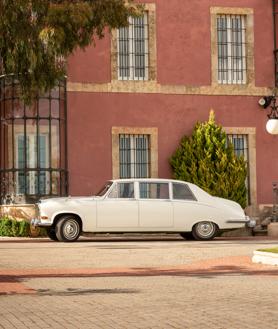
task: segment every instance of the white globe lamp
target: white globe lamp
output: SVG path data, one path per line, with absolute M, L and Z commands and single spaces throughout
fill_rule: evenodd
M 266 128 L 267 132 L 270 134 L 274 135 L 278 135 L 278 117 L 276 118 L 271 118 L 267 121 Z

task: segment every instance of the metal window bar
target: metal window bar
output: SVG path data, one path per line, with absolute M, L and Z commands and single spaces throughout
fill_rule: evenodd
M 217 15 L 217 37 L 218 59 L 218 82 L 221 84 L 245 84 L 247 79 L 247 73 L 246 32 L 246 15 Z
M 129 40 L 128 36 L 129 28 L 127 27 L 123 27 L 118 30 L 118 45 L 119 51 L 118 49 L 119 54 L 118 58 L 119 64 L 118 62 L 119 68 L 119 77 L 123 79 L 129 79 L 130 74 L 129 61 Z
M 247 171 L 246 186 L 247 190 L 248 204 L 250 204 L 250 184 L 249 165 L 249 152 L 248 135 L 244 134 L 227 134 L 227 141 L 228 141 L 233 145 L 235 154 L 239 157 L 239 156 L 243 156 L 246 162 L 247 166 Z
M 148 16 L 146 12 L 143 16 L 139 17 L 129 17 L 129 26 L 121 28 L 117 31 L 118 41 L 118 78 L 121 80 L 148 80 L 149 58 L 149 48 L 148 44 L 149 40 L 148 31 Z
M 66 195 L 67 191 L 67 177 L 68 177 L 66 165 L 67 154 L 62 155 L 60 146 L 58 156 L 65 158 L 65 163 L 63 166 L 58 160 L 58 165 L 53 165 L 51 159 L 53 155 L 51 151 L 51 143 L 54 139 L 53 135 L 64 135 L 64 143 L 66 143 L 66 108 L 63 109 L 64 117 L 60 116 L 52 118 L 50 101 L 54 99 L 60 100 L 61 96 L 66 101 L 65 88 L 65 81 L 60 83 L 60 88 L 62 93 L 57 92 L 41 96 L 35 101 L 36 105 L 33 109 L 29 109 L 24 105 L 20 103 L 18 82 L 15 76 L 0 76 L 0 182 L 0 203 L 5 203 L 9 195 L 14 195 L 15 199 L 18 195 L 24 195 L 26 202 L 34 202 L 42 196 L 51 196 Z M 40 112 L 40 106 L 39 99 L 47 99 L 49 106 L 45 113 Z M 55 134 L 52 126 L 53 121 L 57 122 Z M 41 131 L 42 127 L 40 122 L 44 122 L 45 132 Z M 48 161 L 46 158 L 46 153 L 48 153 Z M 66 144 L 64 149 L 66 153 Z
M 150 135 L 125 134 L 119 134 L 119 168 L 120 178 L 146 178 L 150 177 Z

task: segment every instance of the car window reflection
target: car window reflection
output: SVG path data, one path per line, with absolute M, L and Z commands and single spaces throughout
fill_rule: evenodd
M 145 183 L 145 182 L 139 184 L 140 194 L 140 198 L 149 199 L 169 199 L 169 188 L 168 183 Z
M 109 192 L 108 198 L 128 198 L 126 199 L 134 198 L 134 184 L 132 183 L 116 183 L 113 187 L 110 193 Z
M 173 199 L 178 200 L 192 200 L 196 201 L 196 199 L 195 197 L 188 186 L 189 185 L 177 183 L 173 183 Z

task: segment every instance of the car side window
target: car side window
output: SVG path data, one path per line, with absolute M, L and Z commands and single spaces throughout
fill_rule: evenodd
M 149 199 L 169 199 L 169 184 L 167 183 L 139 183 L 140 197 L 140 198 Z
M 192 200 L 196 201 L 196 199 L 195 197 L 188 186 L 189 185 L 178 183 L 173 183 L 173 199 L 178 200 Z
M 113 187 L 111 191 L 108 196 L 108 198 L 134 198 L 134 184 L 133 182 L 131 183 L 116 183 Z

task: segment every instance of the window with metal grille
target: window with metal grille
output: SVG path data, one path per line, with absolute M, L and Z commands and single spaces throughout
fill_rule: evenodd
M 47 196 L 63 196 L 67 195 L 67 175 L 66 122 L 66 82 L 62 81 L 52 90 L 46 94 L 38 96 L 30 105 L 25 104 L 21 101 L 19 83 L 14 75 L 0 76 L 0 203 L 7 203 L 7 200 L 17 202 L 18 199 L 30 203 L 36 202 L 39 198 Z
M 217 15 L 217 35 L 218 57 L 218 82 L 221 84 L 246 84 L 247 66 L 246 41 L 246 15 Z
M 246 185 L 248 193 L 248 202 L 250 205 L 250 184 L 249 165 L 249 152 L 248 139 L 248 135 L 242 134 L 227 134 L 227 140 L 233 145 L 235 154 L 238 156 L 243 156 L 247 164 L 247 174 Z
M 121 80 L 148 80 L 148 64 L 149 60 L 148 31 L 148 16 L 146 12 L 143 16 L 139 17 L 129 17 L 129 26 L 127 27 L 120 28 L 117 33 L 117 37 L 118 41 L 117 45 L 118 49 L 118 78 Z
M 234 146 L 234 150 L 236 155 L 239 156 L 243 155 L 244 159 L 248 162 L 248 135 L 240 134 L 227 134 L 227 137 L 230 143 Z
M 119 134 L 119 158 L 120 178 L 146 178 L 150 177 L 150 135 L 123 134 Z

